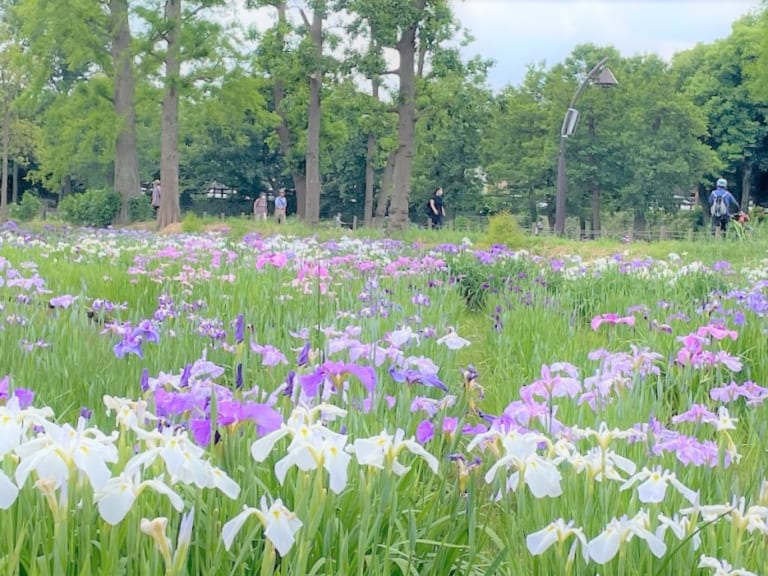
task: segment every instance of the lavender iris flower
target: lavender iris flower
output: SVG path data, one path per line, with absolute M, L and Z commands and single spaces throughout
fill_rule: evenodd
M 77 299 L 71 295 L 63 295 L 56 297 L 52 298 L 49 302 L 50 307 L 55 308 L 69 308 L 74 302 Z
M 415 370 L 408 369 L 399 371 L 393 366 L 388 371 L 395 382 L 411 385 L 419 383 L 431 387 L 435 387 L 448 393 L 448 388 L 439 378 L 436 374 L 422 372 Z
M 116 357 L 120 359 L 124 357 L 128 354 L 134 354 L 140 358 L 143 358 L 143 352 L 141 346 L 141 339 L 135 337 L 131 334 L 127 334 L 123 340 L 114 346 L 113 351 Z

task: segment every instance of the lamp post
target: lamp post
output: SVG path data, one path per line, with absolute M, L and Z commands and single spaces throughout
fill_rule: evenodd
M 574 134 L 579 115 L 578 111 L 574 107 L 577 99 L 593 78 L 597 76 L 593 84 L 601 86 L 614 86 L 619 84 L 613 74 L 605 65 L 609 57 L 605 57 L 592 68 L 576 91 L 570 103 L 565 115 L 561 129 L 558 162 L 557 187 L 555 213 L 555 231 L 557 235 L 564 236 L 565 230 L 567 186 L 566 163 L 566 139 Z

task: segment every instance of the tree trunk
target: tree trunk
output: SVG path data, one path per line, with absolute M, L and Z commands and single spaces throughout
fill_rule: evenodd
M 364 215 L 364 221 L 366 227 L 371 227 L 373 218 L 373 202 L 375 179 L 375 160 L 377 149 L 377 142 L 376 137 L 373 133 L 369 133 L 368 137 L 367 146 L 365 180 Z M 372 96 L 375 101 L 379 101 L 379 80 L 376 76 L 372 78 Z
M 592 218 L 591 231 L 591 235 L 592 239 L 596 239 L 600 237 L 601 233 L 600 206 L 600 186 L 596 183 L 591 184 L 591 214 Z
M 373 206 L 374 184 L 375 176 L 374 161 L 377 149 L 376 138 L 373 134 L 369 134 L 367 144 L 365 179 L 364 214 L 364 223 L 366 227 L 371 226 L 373 218 Z
M 752 173 L 752 164 L 750 158 L 745 158 L 743 163 L 742 186 L 742 191 L 740 205 L 742 211 L 748 214 L 751 193 Z
M 13 168 L 12 191 L 12 203 L 18 203 L 18 197 L 19 187 L 18 183 L 19 177 L 19 171 L 18 162 L 15 158 L 13 161 Z
M 294 169 L 292 154 L 293 149 L 287 122 L 287 118 L 282 108 L 282 104 L 285 97 L 285 91 L 283 82 L 273 75 L 273 91 L 274 109 L 280 118 L 280 122 L 276 129 L 280 146 L 280 150 L 285 162 L 291 172 L 295 190 L 297 214 L 299 219 L 305 218 L 306 196 L 306 175 Z M 276 4 L 278 15 L 278 33 L 276 37 L 277 42 L 282 45 L 284 41 L 282 30 L 287 22 L 287 14 L 286 1 L 282 0 Z
M 636 209 L 634 213 L 633 229 L 634 237 L 637 238 L 644 238 L 646 229 L 646 223 L 645 214 L 644 210 L 640 209 Z
M 310 94 L 308 120 L 306 153 L 305 160 L 306 182 L 305 213 L 304 217 L 307 224 L 311 226 L 316 225 L 319 221 L 321 187 L 320 164 L 321 96 L 323 74 L 322 70 L 323 28 L 323 13 L 317 9 L 313 11 L 312 23 L 309 27 L 309 33 L 313 48 L 314 61 L 315 65 L 309 79 Z
M 9 176 L 8 172 L 9 162 L 10 134 L 10 103 L 7 97 L 3 99 L 2 137 L 2 182 L 0 185 L 0 219 L 5 220 L 8 218 L 8 186 Z
M 72 193 L 72 182 L 70 177 L 68 175 L 61 177 L 61 187 L 59 193 L 59 203 L 67 196 Z
M 377 221 L 381 222 L 387 213 L 387 206 L 391 198 L 396 160 L 396 149 L 388 154 L 385 168 L 382 177 L 381 188 L 376 199 L 376 209 L 375 214 Z
M 409 223 L 410 189 L 415 143 L 416 103 L 416 87 L 415 60 L 417 25 L 413 25 L 404 30 L 396 46 L 399 56 L 398 130 L 398 147 L 396 151 L 395 165 L 389 225 L 393 230 L 400 230 L 406 228 Z M 423 0 L 420 4 L 423 10 Z
M 161 205 L 158 211 L 157 228 L 162 229 L 169 225 L 180 221 L 178 140 L 179 132 L 179 87 L 181 60 L 180 33 L 181 21 L 181 0 L 165 0 L 165 17 L 167 28 L 166 35 L 167 51 L 165 61 L 165 91 L 162 104 L 161 145 L 161 168 L 160 172 L 161 188 Z
M 127 223 L 129 219 L 129 201 L 140 194 L 139 170 L 137 144 L 135 101 L 135 84 L 134 80 L 128 6 L 128 0 L 110 0 L 111 34 L 111 49 L 114 72 L 114 96 L 113 105 L 119 127 L 116 139 L 114 169 L 114 188 L 121 196 L 121 208 L 117 222 Z

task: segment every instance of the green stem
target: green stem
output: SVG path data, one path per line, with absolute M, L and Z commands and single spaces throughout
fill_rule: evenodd
M 272 576 L 274 573 L 274 568 L 276 556 L 274 547 L 268 539 L 265 539 L 265 545 L 262 557 L 260 576 Z

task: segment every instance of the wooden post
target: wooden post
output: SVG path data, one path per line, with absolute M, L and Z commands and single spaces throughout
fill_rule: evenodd
M 358 219 L 357 215 L 354 215 L 352 221 L 352 230 L 356 230 L 357 228 L 358 223 Z

